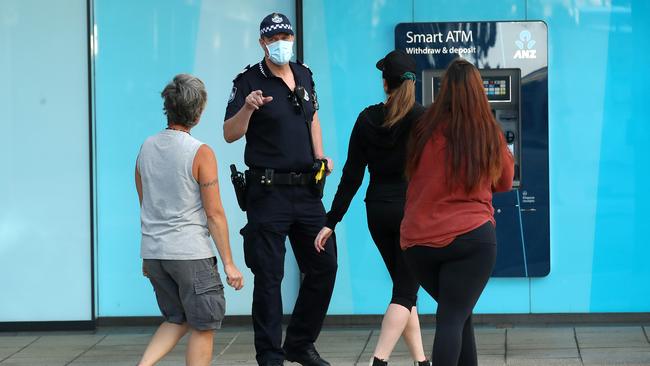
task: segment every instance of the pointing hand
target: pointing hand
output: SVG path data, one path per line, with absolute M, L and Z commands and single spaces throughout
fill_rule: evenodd
M 264 105 L 272 101 L 274 97 L 268 96 L 263 96 L 262 90 L 255 90 L 248 95 L 245 99 L 246 104 L 245 105 L 248 109 L 253 110 L 257 110 Z

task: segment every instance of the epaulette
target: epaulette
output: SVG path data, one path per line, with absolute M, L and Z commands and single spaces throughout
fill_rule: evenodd
M 237 75 L 233 80 L 233 82 L 234 82 L 239 79 L 239 78 L 253 67 L 253 65 L 249 64 L 239 73 Z
M 306 68 L 310 73 L 311 74 L 313 75 L 313 73 L 307 64 L 306 64 L 299 60 L 297 60 L 297 64 L 298 64 Z

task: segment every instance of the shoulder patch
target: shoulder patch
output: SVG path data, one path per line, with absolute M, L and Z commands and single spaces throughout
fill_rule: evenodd
M 233 87 L 230 94 L 229 98 L 228 103 L 231 103 L 235 98 L 237 90 L 237 88 L 238 87 L 234 86 Z
M 239 72 L 233 80 L 233 82 L 237 80 L 245 73 L 249 70 L 250 70 L 252 66 L 253 65 L 249 64 L 243 70 Z

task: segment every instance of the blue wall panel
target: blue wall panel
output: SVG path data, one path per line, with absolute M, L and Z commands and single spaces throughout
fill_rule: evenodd
M 0 131 L 0 322 L 31 321 L 87 321 L 92 319 L 90 163 L 89 123 L 88 50 L 85 0 L 64 0 L 57 2 L 45 2 L 37 0 L 2 0 L 0 6 Z
M 570 4 L 562 2 L 535 1 L 530 3 L 529 16 L 543 18 L 549 25 L 551 52 L 549 71 L 550 144 L 551 154 L 552 266 L 550 277 L 532 281 L 531 305 L 533 312 L 606 312 L 649 311 L 650 286 L 647 280 L 649 272 L 645 260 L 650 253 L 641 229 L 648 220 L 642 182 L 647 181 L 647 169 L 643 168 L 648 156 L 647 140 L 649 136 L 647 112 L 642 112 L 643 96 L 636 86 L 647 85 L 648 77 L 638 60 L 648 57 L 648 48 L 638 48 L 639 40 L 647 38 L 650 33 L 645 22 L 649 13 L 647 2 L 627 0 L 601 4 L 597 3 Z M 635 53 L 634 59 L 621 56 L 630 52 Z
M 650 248 L 647 244 L 647 232 L 650 216 L 646 188 L 650 178 L 648 166 L 650 133 L 646 92 L 650 83 L 646 61 L 650 54 L 650 48 L 642 45 L 650 34 L 648 22 L 650 15 L 650 5 L 647 1 L 613 1 L 609 25 L 608 62 L 603 84 L 605 90 L 603 135 L 600 157 L 598 200 L 596 215 L 596 239 L 594 243 L 593 273 L 590 311 L 598 312 L 613 311 L 648 311 L 650 295 L 650 267 L 648 263 Z M 620 57 L 631 52 L 635 57 Z
M 610 12 L 600 11 L 586 24 L 577 22 L 575 11 L 558 2 L 553 4 L 541 3 L 531 4 L 530 17 L 546 19 L 549 30 L 549 114 L 551 214 L 551 274 L 546 278 L 532 281 L 532 309 L 536 312 L 590 312 L 589 299 L 591 288 L 593 248 L 595 237 L 595 218 L 598 199 L 598 174 L 603 122 L 603 104 L 605 89 L 601 78 L 605 73 L 607 62 L 607 26 Z

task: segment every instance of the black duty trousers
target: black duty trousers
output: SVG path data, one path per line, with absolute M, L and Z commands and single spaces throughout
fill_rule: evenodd
M 472 320 L 472 312 L 492 272 L 496 258 L 496 236 L 495 229 L 491 222 L 487 222 L 478 228 L 458 237 L 450 245 L 440 248 L 425 246 L 414 246 L 405 251 L 406 262 L 411 265 L 416 276 L 421 285 L 438 303 L 436 315 L 436 330 L 432 355 L 432 365 L 437 366 L 474 366 L 478 364 Z
M 419 288 L 419 283 L 405 261 L 403 253 L 400 247 L 400 226 L 404 211 L 404 201 L 391 202 L 385 201 L 367 201 L 366 205 L 368 225 L 372 237 L 380 253 L 392 280 L 393 285 L 391 303 L 400 305 L 410 310 L 416 305 L 417 295 Z
M 254 283 L 252 313 L 255 337 L 256 359 L 260 365 L 273 360 L 284 360 L 283 349 L 300 350 L 311 347 L 319 335 L 331 298 L 337 270 L 337 260 L 336 245 L 334 236 L 328 241 L 324 252 L 315 252 L 314 241 L 316 236 L 325 223 L 325 212 L 322 202 L 310 186 L 298 186 L 278 185 L 267 187 L 257 184 L 253 184 L 248 187 L 247 198 L 247 212 L 248 222 L 241 232 L 244 238 L 244 252 L 246 265 L 251 269 L 254 275 Z M 284 273 L 285 241 L 288 236 L 300 270 L 304 276 L 286 334 L 286 339 L 282 348 L 282 312 L 281 283 Z

